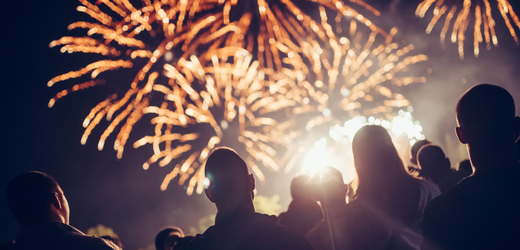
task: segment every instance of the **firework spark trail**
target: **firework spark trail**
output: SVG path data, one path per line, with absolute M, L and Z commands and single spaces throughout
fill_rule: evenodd
M 207 95 L 211 96 L 216 105 L 225 88 L 208 89 L 204 96 L 197 92 L 206 86 L 203 80 L 197 80 L 198 86 L 192 82 L 203 73 L 191 71 L 189 63 L 195 64 L 192 56 L 196 54 L 200 65 L 218 65 L 226 62 L 227 58 L 215 64 L 213 57 L 220 50 L 228 50 L 237 45 L 248 51 L 257 63 L 257 71 L 263 74 L 262 84 L 272 95 L 285 82 L 278 75 L 290 76 L 291 81 L 302 81 L 310 71 L 319 79 L 326 78 L 322 72 L 336 66 L 336 60 L 330 65 L 326 51 L 332 50 L 337 59 L 341 49 L 330 25 L 323 15 L 315 17 L 305 13 L 314 9 L 301 9 L 288 0 L 273 1 L 195 0 L 172 1 L 168 3 L 143 0 L 142 6 L 136 7 L 127 0 L 115 1 L 105 0 L 92 3 L 87 0 L 79 0 L 83 4 L 76 9 L 96 20 L 92 22 L 80 21 L 68 25 L 68 30 L 86 30 L 86 36 L 66 36 L 51 42 L 50 47 L 61 47 L 61 53 L 86 53 L 99 55 L 103 58 L 93 62 L 81 69 L 56 76 L 48 82 L 48 87 L 65 85 L 74 80 L 83 82 L 61 91 L 49 101 L 49 107 L 72 92 L 105 83 L 102 73 L 121 69 L 138 70 L 131 82 L 118 84 L 127 92 L 123 94 L 113 94 L 93 107 L 83 123 L 85 130 L 80 143 L 85 144 L 92 131 L 106 118 L 109 122 L 98 143 L 98 149 L 102 150 L 109 136 L 117 133 L 114 145 L 118 158 L 121 158 L 132 128 L 146 114 L 155 113 L 159 115 L 151 121 L 156 127 L 156 134 L 160 134 L 164 124 L 167 128 L 161 137 L 154 137 L 154 154 L 149 162 L 155 162 L 160 159 L 163 165 L 191 150 L 190 142 L 197 140 L 195 131 L 180 135 L 172 132 L 172 127 L 211 121 L 211 115 L 197 117 L 184 112 L 194 112 L 198 110 L 184 106 L 183 98 L 189 97 L 192 101 L 191 105 L 199 109 L 210 103 Z M 370 37 L 390 36 L 351 7 L 338 0 L 318 0 L 314 1 L 300 1 L 318 6 L 321 13 L 328 11 L 336 15 L 335 21 L 339 24 L 344 18 L 349 19 L 351 31 L 360 23 L 371 30 Z M 168 93 L 167 98 L 174 105 L 168 106 L 155 105 L 156 99 L 152 98 L 155 92 Z M 222 132 L 216 128 L 220 125 L 212 123 L 218 136 L 208 140 L 206 149 L 201 154 L 207 154 L 212 147 L 217 144 Z M 182 146 L 160 151 L 157 141 L 163 141 L 170 146 L 175 139 L 186 144 Z M 378 11 L 359 0 L 353 2 L 357 6 L 379 16 Z M 198 163 L 192 154 L 179 170 L 189 171 L 189 165 Z M 257 140 L 244 136 L 244 141 L 255 144 L 262 149 L 267 148 Z M 165 69 L 170 80 L 166 79 L 169 85 L 161 84 L 165 79 Z M 182 174 L 180 183 L 189 178 Z M 176 123 L 171 121 L 170 117 L 176 117 Z M 162 66 L 173 61 L 167 68 Z M 230 57 L 236 53 L 228 51 Z M 108 86 L 114 82 L 105 82 Z
M 154 155 L 142 166 L 146 169 L 152 164 L 158 161 L 160 166 L 165 166 L 175 159 L 183 158 L 164 179 L 161 189 L 165 189 L 171 181 L 178 176 L 180 186 L 189 179 L 187 187 L 187 194 L 192 194 L 196 185 L 198 194 L 203 190 L 204 171 L 203 164 L 210 151 L 224 139 L 227 127 L 234 122 L 238 123 L 239 134 L 237 140 L 243 144 L 248 154 L 245 159 L 257 177 L 263 182 L 264 175 L 259 167 L 260 164 L 274 171 L 280 170 L 276 156 L 277 151 L 270 145 L 287 145 L 281 132 L 285 124 L 280 124 L 267 114 L 281 110 L 286 107 L 294 106 L 295 102 L 289 99 L 283 94 L 297 85 L 288 75 L 281 73 L 271 75 L 276 81 L 268 91 L 264 90 L 263 82 L 266 75 L 259 67 L 259 61 L 252 61 L 252 57 L 245 49 L 228 47 L 217 51 L 212 57 L 212 62 L 204 68 L 194 55 L 187 61 L 183 61 L 179 72 L 170 64 L 165 65 L 166 75 L 170 78 L 169 86 L 155 85 L 155 90 L 162 93 L 166 100 L 160 107 L 148 106 L 143 112 L 156 114 L 151 123 L 156 124 L 155 135 L 146 136 L 134 143 L 135 148 L 151 143 L 154 149 Z M 203 82 L 203 88 L 198 91 L 193 91 L 184 84 L 198 81 Z M 196 133 L 181 133 L 182 127 L 200 125 Z M 202 131 L 211 134 L 208 144 L 203 137 Z M 232 58 L 233 63 L 225 62 L 217 58 Z M 202 140 L 201 147 L 197 148 L 196 140 Z M 184 91 L 181 99 L 175 91 Z M 206 124 L 205 129 L 201 125 Z M 295 73 L 291 71 L 285 73 Z
M 474 17 L 474 32 L 473 36 L 474 52 L 475 57 L 478 57 L 480 52 L 479 45 L 485 41 L 487 50 L 491 49 L 491 42 L 494 46 L 498 46 L 498 40 L 495 31 L 495 21 L 492 15 L 492 6 L 489 0 L 424 0 L 418 6 L 416 10 L 416 15 L 423 18 L 426 12 L 435 4 L 433 8 L 433 16 L 425 32 L 430 33 L 442 16 L 445 16 L 445 21 L 440 34 L 441 45 L 445 43 L 446 35 L 454 17 L 456 17 L 452 25 L 451 42 L 458 43 L 458 51 L 460 59 L 464 59 L 464 48 L 465 34 L 470 23 L 470 19 Z M 511 35 L 516 43 L 520 44 L 516 34 L 515 27 L 520 28 L 520 21 L 508 0 L 495 0 L 497 9 L 498 9 Z

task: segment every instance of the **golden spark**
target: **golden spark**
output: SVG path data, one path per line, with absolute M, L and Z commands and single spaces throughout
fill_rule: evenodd
M 458 51 L 460 59 L 464 59 L 464 43 L 467 29 L 470 27 L 470 20 L 474 18 L 474 23 L 473 27 L 474 31 L 473 36 L 474 54 L 477 58 L 480 52 L 479 45 L 485 41 L 487 50 L 491 49 L 491 42 L 494 46 L 498 46 L 498 41 L 495 30 L 496 22 L 492 15 L 492 2 L 496 2 L 496 6 L 500 13 L 510 33 L 517 45 L 519 44 L 514 25 L 520 29 L 520 21 L 508 0 L 440 0 L 423 0 L 418 6 L 416 10 L 416 15 L 422 18 L 429 9 L 435 4 L 433 8 L 433 16 L 425 32 L 430 33 L 439 20 L 444 16 L 444 24 L 440 33 L 441 44 L 445 44 L 446 35 L 451 25 L 452 28 L 451 37 L 451 43 L 458 43 Z

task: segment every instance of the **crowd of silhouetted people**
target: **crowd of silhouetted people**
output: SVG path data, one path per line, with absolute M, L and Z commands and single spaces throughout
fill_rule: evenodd
M 236 249 L 271 250 L 286 249 L 290 250 L 395 249 L 520 249 L 520 171 L 517 142 L 520 132 L 520 117 L 516 117 L 513 97 L 503 88 L 488 84 L 481 84 L 471 88 L 461 97 L 456 106 L 456 118 L 459 126 L 455 128 L 459 141 L 466 145 L 470 159 L 460 162 L 457 169 L 452 169 L 450 161 L 441 147 L 427 140 L 418 141 L 411 148 L 411 166 L 405 166 L 397 151 L 387 130 L 379 125 L 367 125 L 358 130 L 352 141 L 353 159 L 358 178 L 346 184 L 340 171 L 332 167 L 327 167 L 312 176 L 303 175 L 293 178 L 290 188 L 292 200 L 287 210 L 278 216 L 256 213 L 253 205 L 255 180 L 244 160 L 231 148 L 221 147 L 212 151 L 205 163 L 205 176 L 210 181 L 205 191 L 206 196 L 217 208 L 216 223 L 201 234 L 186 237 L 179 227 L 170 227 L 160 231 L 155 238 L 156 250 L 232 250 Z M 13 178 L 6 191 L 6 197 L 12 213 L 21 226 L 16 239 L 3 245 L 1 249 L 122 249 L 123 245 L 117 238 L 88 236 L 69 225 L 69 206 L 61 188 L 53 178 L 42 172 L 28 172 Z

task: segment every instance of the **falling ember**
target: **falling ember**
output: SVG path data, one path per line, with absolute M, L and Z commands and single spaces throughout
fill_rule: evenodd
M 398 122 L 401 110 L 411 108 L 411 104 L 402 94 L 395 92 L 400 87 L 414 83 L 426 83 L 426 77 L 414 77 L 408 70 L 408 66 L 428 60 L 425 55 L 412 53 L 414 46 L 408 45 L 401 48 L 395 43 L 383 43 L 379 45 L 361 46 L 359 40 L 360 34 L 356 34 L 352 39 L 341 38 L 342 51 L 345 51 L 337 67 L 337 72 L 330 74 L 339 79 L 334 82 L 328 81 L 324 82 L 318 81 L 313 84 L 304 81 L 298 89 L 293 90 L 299 94 L 292 98 L 299 103 L 292 108 L 291 126 L 287 127 L 286 134 L 291 135 L 292 141 L 292 148 L 284 159 L 288 162 L 286 171 L 290 171 L 297 162 L 299 155 L 320 152 L 327 152 L 327 147 L 317 147 L 315 142 L 328 137 L 333 138 L 333 128 L 344 125 L 346 130 L 358 131 L 351 122 L 359 117 L 370 117 L 380 122 L 386 121 Z M 421 135 L 415 135 L 411 138 L 417 139 Z M 333 143 L 337 140 L 329 140 L 327 144 Z M 401 126 L 396 123 L 394 130 Z M 396 134 L 401 134 L 396 129 Z
M 478 57 L 480 52 L 479 45 L 485 41 L 487 50 L 491 49 L 491 42 L 494 46 L 498 46 L 498 40 L 495 31 L 496 22 L 492 15 L 492 4 L 489 2 L 496 2 L 496 7 L 499 11 L 510 33 L 517 45 L 520 43 L 516 34 L 515 27 L 520 28 L 520 21 L 508 0 L 424 0 L 418 6 L 416 10 L 416 15 L 422 18 L 435 2 L 433 9 L 433 16 L 425 32 L 430 33 L 439 20 L 445 15 L 444 22 L 440 35 L 441 44 L 444 44 L 449 28 L 452 27 L 451 38 L 451 43 L 458 43 L 459 58 L 464 59 L 464 44 L 466 32 L 470 24 L 470 20 L 474 18 L 474 23 L 473 28 L 474 32 L 473 36 L 474 52 L 475 57 Z
M 61 53 L 83 53 L 94 54 L 97 61 L 90 62 L 83 68 L 56 76 L 48 82 L 48 86 L 64 89 L 49 101 L 49 107 L 55 106 L 56 101 L 75 91 L 103 84 L 116 86 L 123 92 L 113 94 L 93 107 L 83 123 L 85 130 L 80 143 L 85 144 L 93 130 L 106 118 L 109 122 L 98 142 L 98 149 L 102 150 L 111 135 L 116 133 L 114 145 L 117 157 L 121 158 L 134 125 L 147 114 L 157 115 L 151 120 L 156 129 L 152 142 L 142 138 L 134 146 L 151 143 L 154 153 L 144 168 L 155 162 L 165 165 L 174 159 L 183 159 L 166 178 L 161 188 L 166 188 L 168 180 L 178 175 L 182 184 L 191 176 L 188 186 L 188 193 L 192 192 L 195 185 L 201 181 L 202 161 L 213 147 L 223 141 L 222 129 L 230 125 L 230 121 L 240 120 L 240 136 L 236 137 L 246 145 L 252 160 L 260 159 L 260 154 L 270 154 L 264 137 L 247 130 L 247 126 L 274 126 L 272 118 L 252 119 L 251 113 L 264 112 L 290 105 L 287 100 L 277 96 L 282 91 L 290 92 L 285 85 L 295 81 L 302 82 L 310 71 L 318 78 L 327 78 L 325 73 L 332 67 L 326 59 L 328 55 L 323 51 L 339 51 L 340 47 L 325 13 L 332 13 L 336 16 L 337 30 L 341 30 L 339 23 L 347 19 L 352 33 L 358 26 L 369 27 L 371 37 L 381 36 L 385 38 L 390 36 L 353 8 L 361 8 L 376 16 L 380 13 L 361 0 L 353 1 L 354 6 L 349 6 L 338 0 L 319 0 L 297 1 L 281 0 L 267 1 L 205 0 L 165 1 L 152 3 L 146 0 L 138 7 L 127 1 L 96 1 L 80 0 L 81 5 L 76 9 L 96 20 L 91 22 L 79 21 L 69 25 L 68 30 L 85 31 L 85 36 L 65 36 L 50 43 L 49 47 L 60 47 Z M 221 71 L 225 67 L 238 67 L 238 61 L 234 59 L 236 52 L 244 50 L 252 56 L 249 67 L 259 75 L 244 75 L 246 83 L 252 79 L 263 87 L 251 94 L 258 99 L 241 98 L 230 102 L 229 86 L 225 88 L 223 79 L 238 79 L 237 69 L 232 73 Z M 210 124 L 215 133 L 200 152 L 185 158 L 188 153 L 197 150 L 190 142 L 200 141 L 202 132 L 188 129 L 194 123 Z M 219 123 L 207 110 L 212 105 L 226 108 L 225 119 Z M 261 176 L 260 165 L 275 168 L 271 161 L 252 165 L 254 172 Z M 118 80 L 130 75 L 132 80 L 113 81 L 108 71 L 118 71 Z M 153 96 L 159 92 L 164 94 L 165 102 Z M 174 127 L 188 128 L 186 132 L 179 133 Z M 243 100 L 247 102 L 254 100 L 255 106 L 244 105 Z M 320 10 L 321 15 L 311 15 L 316 9 Z M 221 58 L 214 59 L 215 55 L 227 54 Z M 183 144 L 175 147 L 174 142 Z M 188 104 L 184 98 L 191 99 Z

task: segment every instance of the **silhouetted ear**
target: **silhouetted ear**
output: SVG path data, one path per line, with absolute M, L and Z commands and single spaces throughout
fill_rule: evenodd
M 61 210 L 62 208 L 62 204 L 60 200 L 60 198 L 58 192 L 54 192 L 54 193 L 51 197 L 51 203 L 57 210 Z
M 446 160 L 446 164 L 450 169 L 451 167 L 451 163 L 448 157 L 446 157 L 445 162 Z
M 467 144 L 467 141 L 464 136 L 463 129 L 460 127 L 456 127 L 456 133 L 459 140 L 462 144 Z
M 253 174 L 250 174 L 249 177 L 249 181 L 250 191 L 253 191 L 254 190 L 256 186 L 255 185 L 255 179 Z
M 215 203 L 212 197 L 211 191 L 209 189 L 205 189 L 205 194 L 208 199 L 209 200 L 213 203 Z

